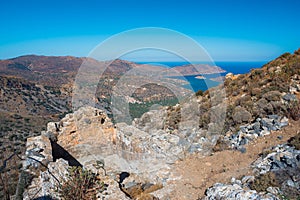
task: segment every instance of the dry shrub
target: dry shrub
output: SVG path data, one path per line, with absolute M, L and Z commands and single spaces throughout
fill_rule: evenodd
M 255 178 L 254 182 L 250 185 L 251 189 L 253 189 L 259 192 L 266 191 L 267 188 L 270 187 L 278 187 L 279 185 L 278 181 L 276 179 L 276 175 L 272 172 L 267 172 L 266 174 L 262 174 Z
M 289 116 L 291 118 L 296 121 L 298 121 L 300 118 L 300 103 L 299 101 L 295 101 L 291 103 L 288 108 Z
M 98 192 L 102 192 L 105 188 L 105 184 L 101 181 L 98 179 L 97 175 L 91 172 L 92 171 L 85 170 L 80 167 L 73 167 L 69 168 L 69 173 L 67 176 L 67 181 L 66 181 L 59 186 L 58 191 L 60 195 L 61 198 L 67 200 L 87 200 L 94 199 L 98 198 L 96 196 Z

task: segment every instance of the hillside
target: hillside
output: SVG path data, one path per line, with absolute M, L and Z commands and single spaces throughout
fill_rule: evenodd
M 25 150 L 25 143 L 27 138 L 38 135 L 47 129 L 47 123 L 53 121 L 59 121 L 66 113 L 70 113 L 72 109 L 72 101 L 74 81 L 80 67 L 86 65 L 91 67 L 96 70 L 103 70 L 105 66 L 108 62 L 99 61 L 89 58 L 80 58 L 69 56 L 44 56 L 28 55 L 6 60 L 0 60 L 0 145 L 1 151 L 0 160 L 3 161 L 10 156 L 14 152 L 23 154 Z M 120 83 L 120 78 L 123 77 L 124 83 L 118 86 L 123 88 L 120 95 L 118 94 L 123 101 L 130 106 L 130 119 L 126 122 L 131 123 L 131 119 L 140 116 L 151 108 L 153 104 L 170 105 L 175 105 L 178 101 L 174 93 L 176 91 L 184 96 L 192 93 L 181 86 L 187 82 L 166 78 L 163 74 L 167 69 L 149 65 L 142 65 L 127 61 L 116 59 L 106 69 L 100 78 L 96 73 L 84 74 L 88 80 L 97 80 L 96 98 L 92 97 L 95 101 L 96 106 L 106 111 L 110 117 L 112 117 L 111 102 L 113 87 Z M 127 120 L 128 116 L 118 116 L 115 120 Z M 208 66 L 202 68 L 202 72 L 207 72 Z M 124 113 L 122 108 L 114 112 Z M 140 80 L 144 80 L 145 84 L 140 86 Z M 18 171 L 19 166 L 15 166 L 14 170 Z M 17 176 L 12 176 L 13 179 L 17 180 Z M 197 67 L 201 73 L 201 66 Z M 167 89 L 167 85 L 174 90 Z M 216 70 L 212 67 L 211 73 Z M 126 83 L 130 80 L 130 85 Z M 139 87 L 132 87 L 135 85 Z
M 6 60 L 0 60 L 0 112 L 2 121 L 7 123 L 1 123 L 0 129 L 4 135 L 10 135 L 6 132 L 13 134 L 15 131 L 26 132 L 31 136 L 34 129 L 37 133 L 46 128 L 45 124 L 50 121 L 57 121 L 66 113 L 71 111 L 71 106 L 72 91 L 76 75 L 80 66 L 86 64 L 93 66 L 101 70 L 104 68 L 104 62 L 99 61 L 89 58 L 80 58 L 68 56 L 61 57 L 28 55 Z M 107 68 L 100 78 L 93 74 L 88 74 L 88 79 L 96 79 L 98 83 L 95 102 L 98 107 L 106 110 L 111 115 L 111 98 L 113 87 L 117 84 L 120 77 L 131 70 L 137 74 L 129 74 L 127 77 L 132 83 L 138 85 L 141 77 L 152 73 L 154 76 L 165 73 L 166 69 L 147 65 L 142 65 L 127 61 L 121 60 L 114 60 Z M 152 105 L 162 102 L 163 106 L 171 102 L 178 102 L 175 97 L 174 90 L 186 94 L 191 93 L 180 86 L 186 82 L 174 79 L 158 78 L 156 79 L 163 84 L 159 85 L 153 82 L 150 77 L 147 83 L 141 87 L 134 88 L 132 95 L 125 98 L 127 103 L 131 102 L 131 106 L 141 110 L 141 112 L 132 112 L 132 117 L 138 117 Z M 27 118 L 40 118 L 41 123 L 30 123 L 30 130 L 28 123 L 26 129 L 25 125 L 19 124 L 18 128 L 14 127 L 15 120 L 9 116 L 16 115 L 20 116 L 21 121 Z M 173 85 L 174 91 L 162 86 L 165 83 Z M 207 73 L 208 67 L 204 65 L 202 70 L 198 67 L 199 72 Z M 124 85 L 124 91 L 130 90 L 130 85 Z M 210 72 L 215 72 L 214 67 Z M 143 102 L 148 104 L 140 104 Z
M 23 194 L 25 199 L 29 199 L 33 197 L 51 196 L 58 199 L 61 194 L 68 196 L 64 186 L 72 187 L 63 174 L 68 173 L 71 182 L 76 179 L 76 173 L 72 175 L 72 171 L 68 171 L 68 166 L 84 166 L 85 173 L 93 173 L 95 177 L 89 186 L 79 199 L 89 199 L 93 197 L 101 199 L 211 199 L 280 199 L 284 198 L 295 199 L 299 196 L 299 156 L 300 80 L 300 49 L 293 54 L 285 54 L 266 64 L 260 69 L 252 70 L 249 74 L 241 75 L 228 74 L 223 84 L 204 92 L 198 92 L 194 95 L 184 99 L 178 105 L 164 107 L 144 113 L 141 118 L 135 119 L 132 124 L 120 123 L 113 124 L 108 115 L 102 110 L 91 107 L 83 107 L 73 113 L 68 114 L 60 121 L 48 123 L 47 128 L 40 136 L 29 138 L 26 145 L 26 157 L 21 172 L 33 177 L 33 181 Z M 24 190 L 24 186 L 19 184 L 18 191 Z M 102 182 L 100 189 L 97 181 Z

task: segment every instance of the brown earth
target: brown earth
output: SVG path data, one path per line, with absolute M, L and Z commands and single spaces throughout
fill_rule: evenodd
M 242 153 L 238 151 L 231 150 L 227 150 L 219 152 L 216 152 L 210 156 L 204 157 L 191 156 L 184 160 L 177 163 L 174 167 L 174 174 L 181 176 L 181 180 L 173 182 L 174 190 L 171 195 L 171 199 L 176 199 L 180 200 L 189 199 L 198 199 L 204 196 L 205 190 L 216 183 L 229 183 L 232 177 L 239 178 L 245 175 L 254 175 L 250 166 L 260 155 L 265 150 L 273 146 L 287 142 L 288 139 L 296 135 L 300 129 L 300 125 L 299 121 L 291 121 L 290 125 L 279 131 L 275 131 L 267 136 L 259 138 L 246 146 L 246 152 Z M 282 139 L 278 139 L 278 136 L 282 136 Z

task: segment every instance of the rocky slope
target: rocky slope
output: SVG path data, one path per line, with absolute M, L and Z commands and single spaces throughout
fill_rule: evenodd
M 49 121 L 57 121 L 63 117 L 66 113 L 71 111 L 72 92 L 74 81 L 77 73 L 81 65 L 92 66 L 98 70 L 103 70 L 105 62 L 101 62 L 90 58 L 80 58 L 68 56 L 61 57 L 28 55 L 6 60 L 0 60 L 0 113 L 2 122 L 0 125 L 1 134 L 12 138 L 15 132 L 21 132 L 21 136 L 26 139 L 25 133 L 31 135 L 35 135 L 33 131 L 40 132 Z M 150 79 L 146 85 L 139 85 L 138 81 L 140 76 L 153 74 L 154 78 L 158 73 L 162 74 L 167 70 L 164 68 L 155 67 L 148 65 L 142 65 L 131 62 L 120 60 L 114 60 L 100 77 L 93 77 L 93 73 L 88 74 L 88 79 L 96 78 L 98 86 L 96 92 L 95 102 L 97 107 L 105 110 L 111 115 L 111 99 L 113 88 L 118 82 L 121 76 L 129 72 L 131 72 L 125 77 L 130 80 L 131 85 L 136 85 L 140 86 L 131 88 L 124 79 L 123 89 L 126 95 L 122 94 L 122 100 L 132 103 L 135 108 L 139 108 L 135 103 L 140 104 L 144 102 L 152 102 L 159 103 L 165 101 L 168 103 L 172 102 L 176 102 L 174 91 L 182 92 L 182 96 L 191 93 L 179 86 L 183 84 L 179 81 L 159 78 L 161 85 L 155 84 Z M 166 82 L 174 88 L 179 88 L 172 91 L 163 86 Z M 200 72 L 207 72 L 209 68 L 207 66 L 202 68 L 200 66 L 197 68 Z M 211 72 L 216 72 L 217 68 L 211 68 Z M 15 119 L 14 115 L 18 115 L 19 120 Z M 130 90 L 131 97 L 126 94 Z M 135 112 L 131 112 L 134 118 Z M 19 124 L 16 128 L 15 124 Z M 30 121 L 30 123 L 25 122 Z
M 175 96 L 177 91 L 182 96 L 188 95 L 191 92 L 181 86 L 186 82 L 164 77 L 165 68 L 154 67 L 149 65 L 142 65 L 127 61 L 121 60 L 114 60 L 104 72 L 104 65 L 110 62 L 99 61 L 89 58 L 80 58 L 68 56 L 59 57 L 51 56 L 41 56 L 29 55 L 6 60 L 0 60 L 0 147 L 1 151 L 0 158 L 1 162 L 15 153 L 24 152 L 26 139 L 29 137 L 40 135 L 41 131 L 46 130 L 46 124 L 51 121 L 59 121 L 67 113 L 71 112 L 72 106 L 73 86 L 76 87 L 74 81 L 80 67 L 83 65 L 91 67 L 96 73 L 81 74 L 87 80 L 96 80 L 96 94 L 90 97 L 95 101 L 96 107 L 106 111 L 111 118 L 113 115 L 111 105 L 113 87 L 117 85 L 123 89 L 114 95 L 126 104 L 130 104 L 130 114 L 123 116 L 115 116 L 114 121 L 126 121 L 129 115 L 127 122 L 131 122 L 134 117 L 139 116 L 145 112 L 154 104 L 175 105 L 178 101 Z M 115 112 L 124 113 L 121 107 L 115 109 Z M 8 188 L 14 188 L 14 181 L 7 181 L 12 183 Z M 102 76 L 98 77 L 97 72 L 103 70 Z M 207 72 L 208 68 L 204 67 L 202 72 Z M 140 86 L 142 77 L 145 84 Z M 0 192 L 4 185 L 0 183 Z M 12 168 L 19 168 L 10 163 Z M 213 68 L 210 72 L 214 72 L 217 68 Z M 9 179 L 17 176 L 8 176 Z M 201 67 L 197 68 L 201 73 Z M 131 84 L 127 84 L 129 80 Z
M 193 96 L 184 99 L 177 105 L 149 111 L 133 121 L 132 124 L 121 123 L 113 124 L 104 110 L 87 106 L 67 115 L 59 121 L 48 123 L 47 129 L 39 136 L 28 139 L 26 147 L 26 155 L 19 181 L 17 195 L 22 195 L 26 199 L 50 196 L 59 198 L 58 188 L 69 183 L 65 174 L 73 174 L 68 170 L 68 166 L 82 166 L 86 170 L 92 171 L 95 176 L 95 180 L 104 181 L 101 188 L 92 185 L 88 193 L 96 198 L 105 199 L 194 199 L 202 197 L 209 199 L 217 199 L 222 196 L 229 198 L 233 196 L 243 199 L 250 197 L 254 199 L 275 199 L 282 195 L 287 195 L 288 191 L 297 189 L 298 179 L 281 178 L 279 182 L 275 184 L 269 182 L 263 187 L 258 184 L 248 184 L 248 179 L 255 183 L 259 183 L 260 177 L 265 173 L 287 170 L 291 175 L 296 172 L 299 165 L 298 151 L 285 145 L 278 146 L 266 153 L 267 159 L 262 158 L 254 162 L 260 152 L 247 152 L 255 146 L 255 141 L 261 141 L 260 145 L 271 143 L 277 146 L 283 136 L 272 138 L 273 134 L 287 129 L 294 123 L 297 128 L 300 111 L 299 97 L 300 91 L 300 49 L 293 54 L 285 54 L 259 69 L 253 70 L 248 74 L 242 75 L 227 74 L 224 84 L 204 92 L 198 92 Z M 239 155 L 247 155 L 250 159 L 243 166 L 248 169 L 252 161 L 253 168 L 259 173 L 243 179 L 242 175 L 248 175 L 249 170 L 240 169 L 238 165 L 222 164 L 218 162 L 223 157 L 215 158 L 219 153 L 225 157 Z M 191 168 L 187 167 L 197 163 L 202 166 L 205 173 L 199 173 L 204 177 L 195 177 L 199 171 L 198 167 Z M 34 178 L 23 193 L 24 185 L 24 175 Z M 212 185 L 216 182 L 208 182 L 208 174 L 222 177 L 211 180 L 225 183 Z M 239 178 L 227 170 L 227 165 L 232 166 L 233 172 L 239 172 Z M 225 170 L 230 176 L 223 177 L 221 170 Z M 259 166 L 264 166 L 265 171 L 261 173 Z M 270 161 L 277 163 L 268 168 Z M 242 180 L 233 179 L 231 183 L 227 180 L 232 177 Z M 215 169 L 216 164 L 222 167 Z M 294 131 L 290 136 L 297 135 Z M 187 170 L 194 172 L 189 174 Z M 182 162 L 184 167 L 180 166 Z
M 104 182 L 105 187 L 100 189 L 93 187 L 88 190 L 97 199 L 197 199 L 202 197 L 206 199 L 268 199 L 293 198 L 298 196 L 299 186 L 298 172 L 299 168 L 299 136 L 286 142 L 288 138 L 298 134 L 300 113 L 299 97 L 300 91 L 300 49 L 293 54 L 285 54 L 259 69 L 254 70 L 245 75 L 227 75 L 224 84 L 188 98 L 174 106 L 165 107 L 147 112 L 140 118 L 135 119 L 131 124 L 121 123 L 113 124 L 105 111 L 90 107 L 83 107 L 73 113 L 67 115 L 59 122 L 48 123 L 47 130 L 43 132 L 41 136 L 29 139 L 27 143 L 27 155 L 23 167 L 23 171 L 33 175 L 33 181 L 24 193 L 24 198 L 28 199 L 46 196 L 59 197 L 56 189 L 68 183 L 67 176 L 61 174 L 68 173 L 68 166 L 83 166 L 84 169 L 92 171 L 98 179 Z

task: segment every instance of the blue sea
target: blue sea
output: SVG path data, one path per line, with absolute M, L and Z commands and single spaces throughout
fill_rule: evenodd
M 262 61 L 258 62 L 215 62 L 215 65 L 220 67 L 225 70 L 226 70 L 226 72 L 221 74 L 216 74 L 202 75 L 207 79 L 197 79 L 196 76 L 175 77 L 171 77 L 173 78 L 184 79 L 190 83 L 184 87 L 192 90 L 196 92 L 200 90 L 204 91 L 208 89 L 209 88 L 216 86 L 220 84 L 220 82 L 209 80 L 213 78 L 220 76 L 224 76 L 228 73 L 239 74 L 243 74 L 247 73 L 251 71 L 251 69 L 260 68 L 265 64 L 268 62 L 266 61 Z M 191 63 L 183 62 L 158 62 L 160 66 L 173 67 L 189 64 Z M 151 64 L 156 65 L 152 62 L 138 62 L 141 64 Z

